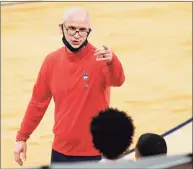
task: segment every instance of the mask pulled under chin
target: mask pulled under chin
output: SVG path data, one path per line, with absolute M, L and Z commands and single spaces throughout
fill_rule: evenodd
M 72 52 L 77 52 L 78 51 L 88 44 L 87 38 L 84 42 L 84 43 L 77 48 L 72 47 L 68 41 L 66 39 L 64 35 L 62 39 L 62 40 L 65 46 Z

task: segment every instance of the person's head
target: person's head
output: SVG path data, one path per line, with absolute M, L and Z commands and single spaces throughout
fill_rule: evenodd
M 152 133 L 147 133 L 142 135 L 141 135 L 138 140 L 135 149 L 135 158 L 138 159 L 142 158 L 142 157 L 158 155 L 166 155 L 167 153 L 167 145 L 165 139 L 159 135 Z
M 99 114 L 92 119 L 90 129 L 93 141 L 93 144 L 96 149 L 106 158 L 112 160 L 117 159 L 124 155 L 126 151 L 130 146 L 132 144 L 135 127 L 133 123 L 133 119 L 129 116 L 123 111 L 118 110 L 118 109 L 109 108 L 107 109 L 99 112 Z
M 91 30 L 90 25 L 90 18 L 88 13 L 83 9 L 79 7 L 75 7 L 77 8 L 71 8 L 65 12 L 63 20 L 63 22 L 60 26 L 63 36 L 62 41 L 63 39 L 63 42 L 68 49 L 73 52 L 77 52 L 79 50 L 87 44 L 87 38 Z

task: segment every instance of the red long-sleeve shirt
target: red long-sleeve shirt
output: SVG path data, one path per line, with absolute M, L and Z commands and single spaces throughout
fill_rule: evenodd
M 114 53 L 112 61 L 109 65 L 104 61 L 96 61 L 96 57 L 94 55 L 95 48 L 89 43 L 86 47 L 76 54 L 71 54 L 67 52 L 65 46 L 49 54 L 45 59 L 42 65 L 33 89 L 33 93 L 22 122 L 21 127 L 16 137 L 17 140 L 27 140 L 38 125 L 43 117 L 52 97 L 55 103 L 55 113 L 54 117 L 55 121 L 53 131 L 55 135 L 53 145 L 54 150 L 66 155 L 85 156 L 90 156 L 99 155 L 99 152 L 93 147 L 91 135 L 89 131 L 89 126 L 92 116 L 96 115 L 99 111 L 108 108 L 110 100 L 110 86 L 121 86 L 124 82 L 125 78 L 122 66 L 116 55 Z

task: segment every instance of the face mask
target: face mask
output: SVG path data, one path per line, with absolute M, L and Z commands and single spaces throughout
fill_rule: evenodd
M 88 44 L 88 40 L 86 39 L 83 43 L 82 45 L 81 45 L 77 48 L 72 47 L 68 41 L 66 39 L 64 35 L 63 36 L 62 40 L 65 46 L 72 52 L 77 52 L 78 51 Z
M 65 37 L 63 30 L 63 26 L 62 28 L 63 36 L 62 40 L 65 46 L 72 52 L 76 52 L 82 49 L 82 48 L 88 44 L 88 40 L 86 39 L 83 43 L 82 45 L 81 45 L 77 48 L 72 47 Z M 90 30 L 88 34 L 89 35 L 91 30 Z M 88 39 L 88 36 L 87 37 Z

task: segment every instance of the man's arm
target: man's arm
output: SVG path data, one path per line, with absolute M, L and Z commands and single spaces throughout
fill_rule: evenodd
M 120 86 L 124 83 L 125 79 L 124 71 L 121 63 L 118 59 L 116 55 L 113 52 L 112 60 L 109 62 L 105 63 L 105 64 L 102 68 L 102 73 L 105 79 L 105 85 L 108 86 Z
M 52 96 L 49 86 L 49 66 L 48 61 L 49 57 L 46 57 L 41 67 L 39 72 L 38 77 L 34 86 L 32 95 L 31 99 L 29 103 L 22 122 L 21 125 L 20 129 L 17 134 L 16 139 L 16 140 L 20 140 L 25 141 L 29 138 L 32 133 L 36 128 L 40 122 L 44 115 L 51 100 Z

